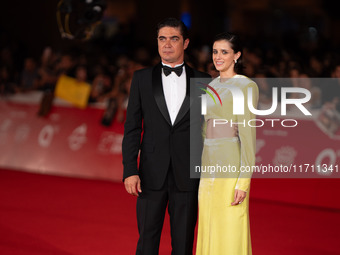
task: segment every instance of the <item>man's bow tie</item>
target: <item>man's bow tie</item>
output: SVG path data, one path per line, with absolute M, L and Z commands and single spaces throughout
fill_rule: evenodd
M 172 71 L 176 73 L 178 77 L 181 76 L 182 72 L 183 72 L 183 68 L 184 64 L 183 64 L 180 66 L 172 68 L 167 66 L 162 65 L 164 66 L 162 66 L 163 68 L 164 73 L 167 77 Z

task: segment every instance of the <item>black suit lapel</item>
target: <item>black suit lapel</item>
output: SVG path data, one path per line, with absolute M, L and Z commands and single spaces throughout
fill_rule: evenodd
M 162 83 L 162 79 L 161 72 L 162 72 L 161 67 L 161 63 L 160 63 L 153 68 L 152 77 L 152 84 L 154 97 L 159 109 L 163 116 L 169 124 L 170 125 L 172 125 L 168 111 L 165 99 L 164 94 Z
M 193 103 L 193 99 L 190 95 L 190 78 L 193 78 L 194 76 L 194 72 L 192 68 L 185 64 L 186 78 L 186 95 L 174 123 L 174 126 L 184 117 L 190 108 L 191 104 Z

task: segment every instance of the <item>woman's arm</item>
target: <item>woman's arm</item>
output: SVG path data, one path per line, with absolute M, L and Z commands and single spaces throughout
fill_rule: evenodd
M 237 115 L 238 128 L 239 132 L 239 136 L 241 144 L 241 164 L 240 171 L 247 169 L 248 170 L 252 170 L 252 166 L 256 165 L 255 164 L 256 144 L 256 128 L 248 125 L 248 121 L 256 118 L 256 115 L 250 112 L 248 105 L 248 88 L 252 89 L 252 97 L 253 107 L 257 108 L 259 93 L 258 87 L 255 82 L 251 82 L 243 87 L 242 90 L 244 94 L 244 115 Z M 252 171 L 248 172 L 240 172 L 237 183 L 235 189 L 247 192 L 250 186 L 250 180 L 252 173 Z

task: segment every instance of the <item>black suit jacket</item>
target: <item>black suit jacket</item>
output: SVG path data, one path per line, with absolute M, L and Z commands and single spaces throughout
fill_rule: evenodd
M 187 81 L 186 95 L 175 121 L 172 126 L 165 99 L 162 84 L 161 71 L 161 63 L 153 67 L 135 71 L 132 81 L 125 125 L 122 149 L 124 170 L 123 179 L 133 175 L 139 175 L 141 180 L 142 188 L 145 187 L 149 189 L 157 190 L 161 188 L 166 178 L 170 163 L 171 163 L 176 184 L 179 189 L 183 191 L 192 191 L 198 188 L 199 179 L 190 179 L 190 135 L 194 144 L 195 152 L 191 151 L 200 158 L 202 146 L 202 142 L 200 133 L 202 120 L 200 113 L 200 102 L 198 85 L 190 84 L 190 78 L 210 78 L 207 74 L 195 70 L 186 65 L 185 66 Z M 196 108 L 194 116 L 190 116 L 190 107 Z M 140 156 L 139 171 L 137 160 L 140 149 Z M 196 134 L 191 130 L 196 130 Z

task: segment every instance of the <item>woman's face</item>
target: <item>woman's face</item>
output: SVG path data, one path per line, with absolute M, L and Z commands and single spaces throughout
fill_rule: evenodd
M 212 56 L 215 67 L 219 72 L 223 72 L 232 71 L 234 70 L 235 60 L 237 60 L 240 56 L 240 52 L 239 52 L 235 54 L 234 50 L 232 49 L 230 44 L 228 41 L 224 40 L 219 40 L 214 43 L 213 46 Z

